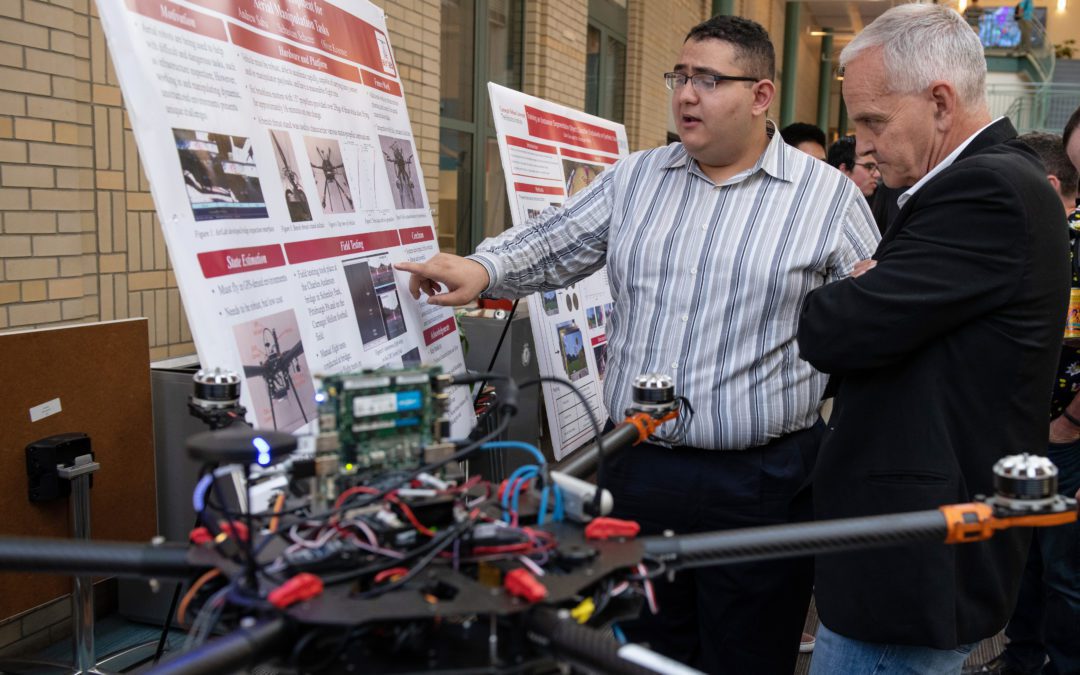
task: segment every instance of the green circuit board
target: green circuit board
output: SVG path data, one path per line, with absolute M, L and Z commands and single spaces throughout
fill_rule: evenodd
M 436 379 L 442 369 L 436 366 L 399 370 L 377 370 L 346 374 L 322 376 L 319 398 L 320 430 L 323 434 L 336 431 L 339 441 L 340 471 L 346 475 L 373 469 L 407 469 L 423 464 L 423 449 L 441 438 L 446 421 L 446 395 L 436 391 Z

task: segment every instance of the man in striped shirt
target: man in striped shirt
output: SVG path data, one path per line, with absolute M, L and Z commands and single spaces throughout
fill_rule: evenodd
M 825 378 L 800 359 L 795 341 L 798 311 L 807 292 L 848 274 L 856 262 L 871 255 L 879 238 L 864 197 L 845 175 L 784 143 L 766 114 L 774 98 L 774 51 L 763 27 L 739 17 L 717 16 L 690 30 L 674 72 L 665 74 L 681 143 L 633 154 L 606 171 L 562 206 L 487 241 L 468 259 L 440 253 L 424 264 L 402 263 L 397 268 L 412 273 L 410 291 L 436 305 L 460 305 L 482 294 L 513 298 L 571 284 L 606 266 L 615 308 L 608 327 L 608 374 L 603 385 L 606 404 L 616 414 L 628 407 L 633 376 L 660 371 L 671 375 L 696 412 L 678 446 L 642 444 L 616 458 L 604 472 L 615 499 L 617 516 L 638 520 L 646 533 L 685 533 L 786 522 L 807 517 L 808 500 L 795 498 L 813 466 L 819 437 L 814 427 Z M 808 561 L 778 561 L 695 570 L 656 585 L 660 615 L 644 617 L 627 632 L 665 654 L 711 672 L 792 672 L 809 595 L 812 572 Z

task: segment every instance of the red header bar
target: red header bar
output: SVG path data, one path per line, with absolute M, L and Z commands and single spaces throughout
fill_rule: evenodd
M 304 0 L 300 2 L 289 2 L 282 0 L 188 0 L 193 3 L 223 14 L 243 23 L 322 51 L 366 66 L 395 77 L 397 72 L 386 35 L 356 16 L 322 0 Z
M 400 241 L 397 230 L 388 230 L 373 233 L 340 237 L 334 237 L 295 242 L 285 244 L 285 251 L 289 264 L 297 264 L 322 259 L 331 258 L 384 249 L 400 245 Z
M 591 338 L 591 345 L 595 347 L 596 346 L 606 343 L 607 339 L 606 334 L 595 336 Z
M 412 244 L 427 241 L 431 241 L 435 239 L 433 230 L 429 227 L 424 226 L 422 227 L 404 228 L 399 230 L 400 239 L 402 245 Z
M 233 274 L 243 273 L 283 266 L 286 262 L 280 245 L 275 245 L 240 248 L 200 253 L 197 256 L 205 278 L 211 278 Z
M 514 187 L 517 192 L 541 194 L 564 196 L 566 191 L 561 187 L 555 187 L 515 182 Z
M 178 5 L 167 0 L 125 0 L 128 10 L 177 28 L 222 41 L 227 41 L 224 22 L 200 12 Z
M 525 106 L 529 134 L 536 137 L 589 149 L 618 154 L 619 150 L 617 136 L 613 130 L 550 113 L 545 112 L 529 106 Z
M 363 69 L 361 72 L 363 84 L 385 93 L 400 97 L 402 93 L 401 87 L 397 81 L 377 75 Z
M 604 156 L 579 152 L 568 149 L 563 149 L 562 154 L 564 157 L 587 161 L 599 163 L 613 164 L 617 162 L 618 158 Z
M 520 147 L 539 152 L 551 154 L 557 154 L 558 150 L 556 147 L 537 143 L 524 139 L 507 135 L 506 140 L 508 145 Z
M 440 339 L 452 334 L 456 331 L 455 319 L 451 317 L 428 328 L 423 331 L 424 335 L 425 345 L 429 346 Z
M 266 37 L 236 25 L 230 25 L 229 30 L 234 44 L 259 54 L 305 68 L 335 76 L 353 82 L 361 82 L 358 68 L 325 57 L 313 51 L 296 47 L 275 39 Z

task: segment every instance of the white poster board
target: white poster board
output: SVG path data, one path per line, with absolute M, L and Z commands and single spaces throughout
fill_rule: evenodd
M 551 206 L 557 206 L 593 181 L 598 174 L 629 152 L 624 126 L 491 83 L 488 86 L 514 226 L 520 226 Z M 613 306 L 605 268 L 588 278 L 561 290 L 534 294 L 528 298 L 530 319 L 538 354 L 539 374 L 567 379 L 582 391 L 601 426 L 608 415 L 602 393 L 606 364 L 606 320 Z M 559 459 L 592 440 L 594 435 L 585 406 L 566 386 L 544 383 L 543 390 L 554 455 Z
M 384 366 L 438 364 L 451 373 L 465 369 L 452 310 L 413 301 L 407 289 L 407 275 L 393 270 L 393 262 L 428 260 L 438 247 L 402 89 L 381 10 L 364 0 L 98 0 L 100 13 L 201 363 L 244 372 L 243 402 L 255 427 L 297 431 L 316 426 L 313 373 L 337 373 Z M 466 391 L 458 388 L 450 406 L 453 435 L 465 435 L 476 421 Z

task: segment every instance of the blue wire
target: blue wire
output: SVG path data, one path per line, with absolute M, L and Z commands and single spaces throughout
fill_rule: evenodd
M 557 522 L 561 522 L 565 519 L 563 493 L 561 488 L 556 482 L 554 485 L 555 504 L 554 509 L 553 521 Z
M 519 484 L 519 489 L 515 490 L 512 496 L 512 511 L 516 513 L 519 509 L 519 499 L 521 492 Z M 531 470 L 522 474 L 521 479 L 522 485 L 527 480 L 536 477 L 538 473 L 535 467 L 530 467 Z M 508 487 L 509 489 L 509 482 Z
M 214 478 L 213 473 L 209 472 L 200 479 L 195 488 L 193 495 L 193 506 L 196 514 L 201 514 L 205 509 L 205 496 L 208 489 Z
M 620 644 L 627 644 L 628 640 L 626 636 L 622 630 L 617 626 L 619 625 L 612 623 L 612 631 L 615 638 Z
M 524 480 L 531 476 L 526 474 L 530 474 L 535 475 L 539 469 L 534 465 L 525 465 L 515 470 L 507 480 L 505 489 L 501 499 L 501 505 L 503 508 L 503 518 L 505 522 L 510 522 L 509 509 L 510 511 L 510 489 L 516 479 L 520 477 Z M 514 505 L 513 509 L 516 511 L 517 498 L 515 493 L 513 501 Z
M 541 492 L 541 497 L 537 520 L 537 525 L 543 525 L 546 515 L 549 492 L 549 487 L 545 486 Z M 553 512 L 553 520 L 554 518 L 554 510 Z
M 516 441 L 494 441 L 483 444 L 480 448 L 487 449 L 514 448 L 524 450 L 532 454 L 540 466 L 546 465 L 546 459 L 537 447 L 527 443 Z

